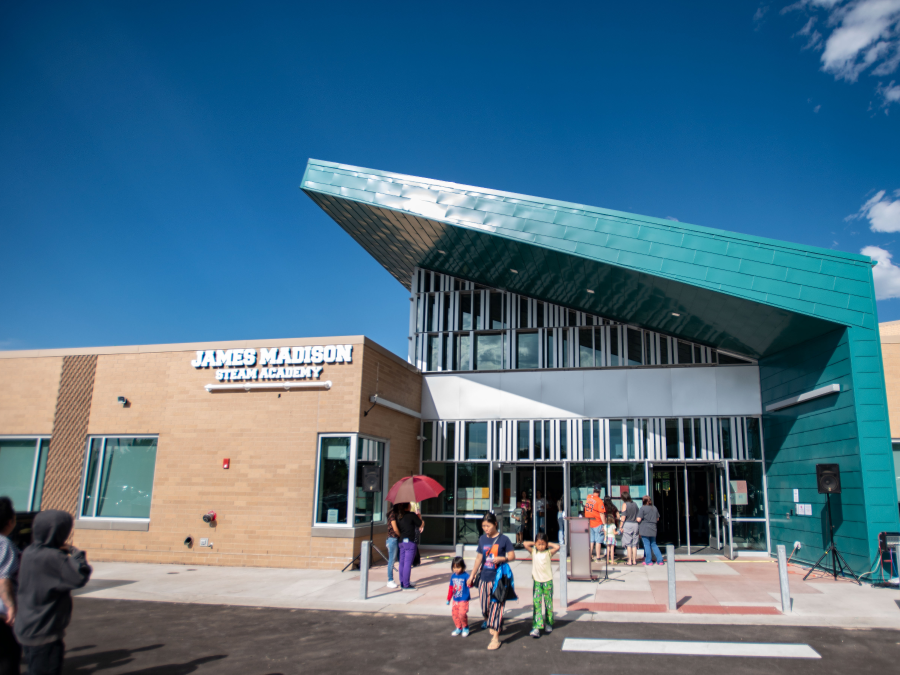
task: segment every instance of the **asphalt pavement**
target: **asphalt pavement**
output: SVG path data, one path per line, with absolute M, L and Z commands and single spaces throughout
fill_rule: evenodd
M 447 617 L 373 614 L 308 610 L 78 598 L 67 638 L 66 675 L 98 673 L 105 675 L 182 675 L 204 673 L 254 675 L 306 673 L 416 673 L 489 672 L 493 675 L 505 674 L 592 675 L 606 671 L 618 675 L 656 673 L 696 675 L 700 668 L 713 672 L 806 675 L 894 672 L 900 659 L 900 631 L 888 629 L 851 629 L 769 626 L 699 625 L 559 621 L 553 633 L 537 639 L 529 638 L 530 622 L 513 621 L 504 629 L 503 646 L 497 652 L 487 652 L 488 632 L 475 629 L 468 638 L 452 637 L 453 624 L 448 612 Z M 773 643 L 807 645 L 822 658 L 799 658 L 698 656 L 634 653 L 597 653 L 562 650 L 567 637 L 570 645 L 603 644 L 594 640 L 647 640 L 647 651 L 676 642 Z M 754 653 L 766 653 L 766 646 L 751 648 Z

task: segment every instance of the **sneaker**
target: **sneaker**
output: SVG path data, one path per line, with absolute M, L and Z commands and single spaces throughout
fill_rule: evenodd
M 533 638 L 539 638 L 540 636 L 540 630 L 536 629 L 535 629 L 530 632 L 530 636 Z
M 398 588 L 398 584 L 392 580 L 389 580 L 386 584 L 388 588 L 394 589 Z
M 409 586 L 405 587 L 404 586 L 404 590 L 416 590 L 416 586 L 411 584 Z
M 553 629 L 552 626 L 548 625 L 546 625 L 544 631 L 545 629 L 545 633 L 549 634 L 552 633 Z
M 462 634 L 462 630 L 458 628 L 451 633 L 451 636 L 458 636 Z
M 648 567 L 652 565 L 652 563 L 647 562 L 643 562 L 644 566 L 648 566 Z
M 661 561 L 656 564 L 660 566 L 666 565 L 665 564 L 665 562 L 663 561 Z
M 468 628 L 464 628 L 463 630 L 462 628 L 461 635 L 463 637 L 468 637 L 469 635 L 469 630 Z

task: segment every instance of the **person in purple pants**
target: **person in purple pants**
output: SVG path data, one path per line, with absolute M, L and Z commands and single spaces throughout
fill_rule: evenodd
M 414 586 L 410 582 L 411 568 L 417 552 L 416 535 L 416 530 L 422 531 L 423 521 L 417 514 L 411 511 L 409 502 L 400 505 L 401 516 L 396 520 L 400 532 L 399 553 L 399 573 L 401 589 L 408 590 L 414 590 Z

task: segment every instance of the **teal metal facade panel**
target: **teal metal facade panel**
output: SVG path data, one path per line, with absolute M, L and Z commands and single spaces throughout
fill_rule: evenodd
M 892 459 L 871 260 L 861 256 L 582 205 L 344 165 L 310 159 L 301 188 L 408 289 L 414 267 L 422 267 L 760 359 L 763 405 L 834 382 L 841 383 L 842 393 L 764 415 L 772 544 L 803 541 L 807 560 L 824 545 L 822 517 L 785 517 L 793 507 L 793 488 L 801 489 L 801 503 L 825 504 L 815 490 L 815 464 L 832 460 L 840 464 L 845 491 L 836 504 L 839 543 L 856 571 L 866 571 L 874 561 L 877 532 L 899 529 L 896 488 L 890 470 Z

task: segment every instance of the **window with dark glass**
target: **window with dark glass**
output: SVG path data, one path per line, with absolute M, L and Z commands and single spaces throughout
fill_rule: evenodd
M 453 354 L 453 361 L 454 365 L 453 370 L 470 370 L 470 335 L 457 335 L 455 348 Z
M 692 346 L 685 342 L 679 340 L 677 341 L 678 359 L 678 364 L 691 364 L 693 361 L 693 353 Z
M 593 332 L 593 328 L 582 328 L 578 330 L 578 336 L 579 358 L 581 367 L 594 367 Z
M 665 426 L 666 448 L 666 455 L 667 459 L 680 459 L 679 448 L 679 432 L 677 419 L 665 419 Z
M 103 437 L 91 439 L 88 453 L 81 513 L 81 517 L 132 518 L 149 518 L 156 459 L 157 438 Z
M 546 354 L 546 368 L 555 368 L 556 364 L 554 338 L 552 331 L 548 330 L 547 333 L 547 344 L 545 352 Z
M 530 448 L 529 444 L 530 436 L 530 423 L 527 421 L 519 421 L 517 424 L 517 459 L 522 460 L 526 460 L 530 459 Z
M 536 332 L 528 332 L 516 331 L 516 338 L 517 345 L 516 350 L 516 368 L 521 369 L 534 369 L 539 368 L 539 334 Z
M 492 331 L 506 328 L 506 324 L 504 308 L 504 304 L 505 294 L 501 292 L 490 292 L 490 307 L 489 312 L 490 316 L 489 327 Z
M 488 458 L 488 422 L 465 422 L 465 459 L 470 460 L 483 460 Z
M 617 419 L 609 420 L 610 452 L 610 459 L 625 459 L 623 420 Z
M 362 437 L 357 437 L 357 461 L 354 521 L 356 525 L 371 522 L 380 522 L 383 518 L 383 511 L 384 501 L 382 497 L 383 490 L 368 492 L 364 490 L 363 483 L 365 473 L 364 467 L 371 466 L 384 468 L 384 457 L 385 443 Z
M 724 459 L 733 459 L 733 449 L 730 418 L 719 418 L 719 424 L 721 432 L 721 457 Z
M 49 439 L 32 438 L 18 439 L 0 439 L 0 495 L 10 498 L 16 511 L 40 511 L 49 443 Z
M 610 366 L 618 366 L 623 365 L 620 354 L 619 336 L 618 327 L 612 325 L 609 329 L 609 342 Z
M 627 328 L 628 352 L 628 365 L 643 365 L 643 354 L 642 331 L 631 328 Z
M 430 461 L 433 457 L 433 430 L 434 424 L 431 422 L 424 422 L 422 432 L 423 437 L 422 446 L 422 457 L 423 461 Z
M 473 330 L 472 300 L 472 292 L 461 292 L 459 298 L 459 324 L 460 330 Z
M 534 460 L 540 460 L 544 459 L 543 432 L 543 422 L 539 421 L 533 421 L 533 436 Z
M 347 524 L 347 509 L 351 456 L 350 452 L 352 437 L 344 436 L 341 437 L 323 437 L 320 440 L 318 476 L 317 512 L 316 522 L 322 524 Z
M 503 334 L 476 334 L 475 339 L 476 348 L 474 370 L 494 370 L 501 369 L 503 365 Z

